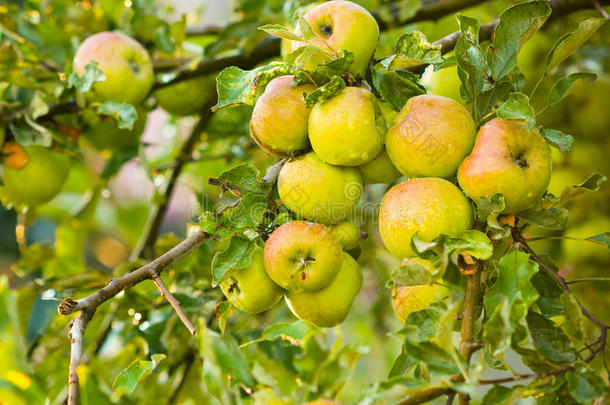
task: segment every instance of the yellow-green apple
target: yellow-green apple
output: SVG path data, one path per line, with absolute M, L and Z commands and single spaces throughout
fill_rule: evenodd
M 333 55 L 341 50 L 346 50 L 354 54 L 354 61 L 349 70 L 354 74 L 363 75 L 374 53 L 379 36 L 379 28 L 374 18 L 367 10 L 355 3 L 348 1 L 335 0 L 323 3 L 304 14 L 305 19 L 316 37 L 308 41 L 309 44 L 317 46 L 323 51 Z M 303 42 L 294 41 L 292 45 L 293 51 L 308 44 Z M 295 32 L 301 34 L 301 28 L 297 25 Z
M 312 292 L 324 288 L 335 277 L 341 266 L 342 256 L 341 246 L 330 230 L 324 225 L 303 221 L 293 221 L 277 227 L 267 240 L 264 251 L 264 262 L 267 273 L 272 280 L 281 287 L 288 291 L 301 292 L 305 291 Z
M 119 129 L 117 120 L 109 116 L 99 115 L 90 109 L 83 110 L 83 119 L 84 122 L 82 136 L 95 148 L 99 150 L 115 150 L 128 145 L 137 141 L 145 128 L 147 120 L 147 113 L 142 107 L 136 108 L 137 116 L 132 129 Z
M 277 304 L 283 295 L 283 290 L 269 278 L 265 270 L 263 255 L 263 249 L 257 247 L 252 254 L 251 259 L 251 263 L 247 268 L 241 269 L 232 269 L 224 275 L 223 279 L 220 283 L 220 288 L 231 304 L 242 311 L 250 313 L 261 313 L 271 308 Z
M 463 159 L 469 154 L 473 146 L 476 132 L 475 123 L 466 109 L 458 102 L 447 97 L 432 95 L 421 95 L 409 99 L 394 120 L 394 124 L 387 133 L 386 142 L 386 150 L 395 167 L 404 175 L 408 177 L 441 177 L 446 178 L 454 175 Z
M 2 180 L 4 184 L 1 195 L 8 203 L 19 206 L 25 205 L 30 207 L 40 205 L 49 201 L 58 194 L 66 181 L 70 170 L 70 161 L 68 156 L 37 145 L 22 147 L 13 142 L 9 142 L 4 145 L 3 152 L 4 163 Z
M 361 238 L 360 229 L 358 225 L 352 222 L 345 221 L 338 224 L 334 225 L 330 228 L 332 233 L 338 241 L 344 250 L 348 251 L 357 248 L 359 244 Z
M 161 108 L 170 113 L 179 116 L 184 116 L 196 114 L 202 112 L 204 108 L 215 100 L 216 96 L 216 84 L 215 75 L 207 75 L 183 81 L 173 85 L 167 86 L 155 91 L 153 95 Z
M 498 193 L 503 193 L 505 201 L 505 212 L 516 213 L 532 207 L 546 190 L 550 180 L 552 168 L 551 155 L 549 148 L 539 131 L 535 128 L 529 130 L 524 120 L 502 120 L 497 118 L 488 122 L 480 128 L 472 153 L 463 161 L 458 172 L 458 180 L 461 187 L 475 202 L 482 196 L 490 197 Z
M 318 158 L 314 152 L 290 160 L 282 167 L 278 179 L 278 189 L 279 195 L 286 207 L 300 217 L 317 222 L 330 225 L 344 221 L 349 215 L 353 213 L 360 199 L 363 189 L 362 176 L 358 168 L 335 166 L 327 164 Z
M 372 160 L 383 150 L 383 140 L 386 129 L 385 121 L 381 112 L 377 106 L 375 96 L 368 90 L 356 87 L 346 87 L 342 92 L 328 100 L 316 104 L 312 109 L 309 119 L 309 138 L 313 149 L 320 158 L 327 163 L 334 165 L 349 166 L 359 166 Z
M 88 37 L 79 47 L 74 57 L 73 68 L 77 74 L 82 75 L 87 65 L 92 62 L 97 62 L 98 67 L 105 73 L 105 80 L 101 82 L 96 82 L 87 93 L 88 97 L 95 101 L 105 102 L 109 101 L 129 103 L 135 105 L 141 102 L 151 89 L 153 82 L 153 71 L 151 59 L 146 49 L 137 41 L 125 35 L 114 32 L 101 32 Z
M 460 93 L 460 87 L 461 83 L 457 71 L 457 66 L 450 66 L 452 67 L 443 68 L 433 72 L 432 70 L 425 72 L 422 78 L 422 82 L 429 90 L 431 94 L 447 97 L 452 99 L 461 103 L 462 101 Z
M 473 213 L 471 204 L 461 191 L 453 184 L 446 180 L 438 178 L 413 178 L 391 188 L 385 195 L 381 204 L 379 216 L 379 228 L 382 239 L 386 247 L 395 257 L 402 258 L 415 256 L 411 246 L 411 240 L 416 231 L 421 239 L 429 241 L 442 234 L 452 235 L 468 229 L 473 225 Z
M 389 157 L 386 150 L 384 149 L 372 160 L 360 166 L 361 173 L 362 173 L 364 182 L 368 184 L 385 183 L 391 183 L 397 180 L 401 175 L 392 162 Z
M 448 296 L 448 291 L 442 284 L 426 284 L 424 285 L 417 285 L 393 287 L 391 292 L 392 304 L 395 313 L 400 322 L 404 324 L 409 314 L 422 310 L 428 309 L 430 305 L 443 299 Z
M 343 252 L 339 271 L 335 277 L 323 288 L 317 291 L 312 292 L 294 291 L 287 291 L 285 296 L 289 307 L 294 314 L 300 319 L 308 321 L 320 327 L 332 327 L 337 325 L 344 321 L 348 314 L 354 299 L 362 287 L 363 279 L 362 272 L 357 262 L 348 254 Z
M 305 106 L 304 95 L 316 89 L 311 85 L 305 84 L 293 87 L 291 85 L 295 76 L 281 76 L 270 81 L 256 103 L 252 115 L 250 123 L 250 134 L 260 147 L 270 154 L 287 157 L 294 156 L 310 148 L 307 129 L 310 110 Z

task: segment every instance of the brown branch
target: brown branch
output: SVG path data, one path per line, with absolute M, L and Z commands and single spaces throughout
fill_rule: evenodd
M 152 280 L 155 284 L 161 293 L 167 300 L 174 309 L 178 315 L 180 319 L 190 332 L 193 337 L 196 333 L 196 329 L 195 327 L 188 318 L 181 306 L 180 303 L 167 288 L 166 286 L 158 274 L 155 272 L 152 276 Z
M 460 350 L 459 351 L 468 366 L 472 355 L 476 349 L 476 343 L 474 339 L 476 313 L 480 300 L 480 286 L 481 278 L 480 271 L 477 271 L 473 274 L 467 275 L 467 280 L 466 293 L 462 317 Z M 458 397 L 460 405 L 468 405 L 470 401 L 469 394 L 459 393 Z
M 87 309 L 82 311 L 76 318 L 71 321 L 70 326 L 69 336 L 71 343 L 69 374 L 68 405 L 78 405 L 79 384 L 78 367 L 81 361 L 83 344 L 83 338 L 85 330 L 89 322 L 92 318 L 95 312 L 95 308 L 91 310 Z
M 432 388 L 428 388 L 417 392 L 411 395 L 397 404 L 398 405 L 413 405 L 425 403 L 444 395 L 450 395 L 455 392 L 453 389 L 446 387 L 434 387 Z

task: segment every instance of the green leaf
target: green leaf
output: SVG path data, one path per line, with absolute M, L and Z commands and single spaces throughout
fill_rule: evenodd
M 215 254 L 211 266 L 213 281 L 213 285 L 216 286 L 222 279 L 227 272 L 232 269 L 241 269 L 250 265 L 251 261 L 251 254 L 255 247 L 255 242 L 241 237 L 236 236 L 231 238 L 226 249 Z
M 254 105 L 258 96 L 260 95 L 265 87 L 273 78 L 291 73 L 291 68 L 289 64 L 277 62 L 271 62 L 271 63 L 249 71 L 245 71 L 234 66 L 225 69 L 218 75 L 217 79 L 218 103 L 212 108 L 213 112 L 224 108 L 237 105 Z
M 606 245 L 610 250 L 610 232 L 606 232 L 601 234 L 589 237 L 586 239 L 600 244 Z
M 373 70 L 373 84 L 381 97 L 385 101 L 395 110 L 400 110 L 409 98 L 426 93 L 425 89 L 419 82 L 419 78 L 411 72 L 399 70 L 393 71 L 385 71 Z
M 509 93 L 509 97 L 498 109 L 497 114 L 499 118 L 504 120 L 515 119 L 525 120 L 528 124 L 528 128 L 531 129 L 535 124 L 534 114 L 535 114 L 533 107 L 529 104 L 529 99 L 525 94 L 517 92 Z
M 599 191 L 601 184 L 605 182 L 607 178 L 599 173 L 595 173 L 590 176 L 582 183 L 580 185 L 572 186 L 566 186 L 562 192 L 561 196 L 558 198 L 547 197 L 542 204 L 544 208 L 557 207 L 562 206 L 574 199 L 579 197 L 584 194 Z
M 116 395 L 120 397 L 124 395 L 133 393 L 138 383 L 155 369 L 159 363 L 167 357 L 165 354 L 153 354 L 151 357 L 151 361 L 141 360 L 136 360 L 133 362 L 125 369 L 118 374 L 113 383 L 113 389 Z
M 318 88 L 306 96 L 305 100 L 307 108 L 313 107 L 316 103 L 325 101 L 339 94 L 346 86 L 344 80 L 339 76 L 335 76 L 330 82 Z
M 201 339 L 199 349 L 204 359 L 204 373 L 210 373 L 209 377 L 214 380 L 218 379 L 214 369 L 219 370 L 225 378 L 230 377 L 232 382 L 239 384 L 243 384 L 247 387 L 252 387 L 255 382 L 249 365 L 245 356 L 239 348 L 234 338 L 228 335 L 221 335 L 202 326 L 200 331 Z
M 215 310 L 219 328 L 222 334 L 224 334 L 226 329 L 226 325 L 228 317 L 236 310 L 228 301 L 222 301 L 217 304 Z
M 299 13 L 298 20 L 298 26 L 301 33 L 303 37 L 306 41 L 317 37 L 317 36 L 312 29 L 310 25 L 304 17 L 304 13 Z M 320 38 L 320 39 L 324 40 L 324 38 Z
M 297 34 L 289 30 L 285 27 L 281 25 L 275 24 L 268 24 L 259 27 L 258 29 L 267 33 L 271 35 L 290 40 L 299 41 L 304 41 L 304 38 Z
M 535 346 L 538 351 L 548 360 L 558 365 L 573 363 L 578 358 L 574 349 L 570 341 L 563 331 L 550 320 L 535 312 L 530 311 L 527 316 L 527 325 Z
M 222 173 L 218 178 L 210 179 L 210 183 L 220 186 L 223 191 L 230 190 L 237 191 L 242 194 L 251 193 L 265 195 L 271 191 L 271 185 L 261 181 L 260 171 L 250 163 L 244 163 Z
M 482 404 L 491 404 L 498 405 L 510 403 L 514 402 L 518 393 L 518 386 L 507 387 L 498 385 L 491 388 L 485 395 L 482 401 Z
M 608 394 L 608 387 L 603 378 L 598 375 L 590 369 L 590 367 L 583 363 L 576 364 L 575 371 L 568 371 L 565 376 L 568 384 L 568 388 L 571 396 L 581 404 L 590 404 L 595 403 L 595 399 L 602 398 Z
M 568 210 L 564 208 L 558 208 L 554 207 L 547 209 L 539 207 L 524 211 L 519 214 L 519 217 L 529 224 L 534 225 L 553 230 L 563 230 L 567 224 Z
M 423 265 L 416 263 L 405 263 L 392 271 L 392 278 L 395 282 L 397 286 L 419 285 L 430 284 L 432 283 L 432 275 Z
M 133 105 L 125 103 L 107 102 L 97 107 L 97 113 L 103 115 L 112 116 L 118 120 L 118 127 L 121 129 L 126 129 L 130 130 L 133 128 L 135 120 L 138 119 L 137 109 Z
M 561 302 L 565 312 L 565 317 L 566 321 L 564 331 L 571 336 L 580 341 L 584 338 L 583 329 L 584 331 L 583 316 L 580 307 L 576 299 L 572 293 L 564 292 L 561 296 Z
M 425 341 L 421 342 L 412 342 L 407 339 L 404 343 L 403 349 L 406 355 L 411 358 L 425 363 L 431 373 L 446 374 L 452 374 L 459 373 L 461 368 L 465 370 L 466 366 L 462 358 L 458 358 L 459 364 L 456 364 L 453 356 L 443 348 L 432 342 Z
M 565 134 L 558 130 L 544 128 L 541 132 L 547 141 L 562 152 L 566 152 L 570 150 L 575 139 L 570 135 Z
M 302 320 L 294 322 L 280 322 L 272 325 L 265 329 L 257 341 L 274 341 L 279 339 L 287 342 L 292 345 L 299 346 L 309 337 L 315 335 L 319 330 L 319 328 L 312 324 Z
M 475 258 L 482 260 L 488 259 L 493 253 L 493 248 L 489 239 L 485 234 L 477 230 L 468 230 L 455 234 L 454 236 L 450 236 L 443 234 L 429 242 L 420 239 L 417 233 L 412 237 L 411 246 L 418 256 L 429 260 L 433 260 L 437 257 L 441 257 L 441 268 L 445 268 L 448 262 L 447 261 L 450 257 L 457 264 L 457 254 L 461 252 L 466 253 Z
M 487 58 L 488 63 L 491 69 L 493 79 L 497 81 L 511 72 L 517 65 L 517 56 L 518 52 L 522 46 L 538 29 L 550 15 L 551 9 L 547 1 L 531 1 L 517 4 L 503 11 L 499 19 L 499 23 L 495 30 L 494 36 L 494 40 L 488 51 Z
M 472 106 L 476 105 L 477 99 L 483 88 L 484 83 L 483 78 L 487 70 L 487 62 L 483 51 L 479 45 L 479 35 L 480 25 L 478 20 L 459 14 L 457 16 L 461 35 L 457 40 L 454 52 L 458 69 L 458 73 L 461 83 L 461 90 L 465 96 L 468 104 Z M 479 118 L 474 116 L 475 120 Z
M 500 233 L 497 237 L 502 238 L 506 236 L 506 232 L 510 232 L 510 230 L 506 230 L 504 226 L 499 223 L 497 218 L 505 210 L 505 202 L 504 197 L 500 192 L 489 197 L 485 196 L 479 198 L 477 202 L 477 217 L 479 221 L 487 224 L 487 228 Z
M 398 69 L 402 69 L 423 64 L 438 64 L 443 62 L 440 45 L 434 45 L 429 42 L 424 34 L 418 31 L 413 31 L 404 34 L 399 37 L 395 46 L 396 54 L 388 58 L 384 59 L 381 63 L 389 70 Z
M 571 88 L 576 81 L 581 80 L 592 82 L 596 80 L 597 76 L 595 73 L 589 72 L 575 72 L 577 73 L 572 73 L 567 76 L 562 78 L 557 81 L 551 90 L 549 94 L 549 105 L 555 104 L 564 98 L 567 93 Z
M 27 122 L 19 121 L 9 123 L 8 127 L 19 145 L 25 146 L 33 144 L 48 147 L 52 145 L 52 137 L 51 132 L 44 127 L 37 124 L 35 129 L 30 123 L 34 121 Z M 28 120 L 27 115 L 24 120 Z
M 578 28 L 574 31 L 565 35 L 558 39 L 547 56 L 545 72 L 550 72 L 568 57 L 577 49 L 599 28 L 606 22 L 606 18 L 588 18 L 580 21 Z
M 138 145 L 131 145 L 124 148 L 119 149 L 114 151 L 111 156 L 107 161 L 105 166 L 100 176 L 104 179 L 109 179 L 116 174 L 124 164 L 138 155 Z
M 85 67 L 82 75 L 80 77 L 74 70 L 69 76 L 67 81 L 68 87 L 74 87 L 79 91 L 83 93 L 89 91 L 95 82 L 102 82 L 106 80 L 106 77 L 103 71 L 98 67 L 98 63 L 92 60 Z

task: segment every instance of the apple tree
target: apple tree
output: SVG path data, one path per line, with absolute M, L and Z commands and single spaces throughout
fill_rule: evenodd
M 205 7 L 224 7 L 231 16 L 218 24 L 201 24 L 202 8 L 162 0 L 22 0 L 0 5 L 0 151 L 0 253 L 0 404 L 419 404 L 423 403 L 496 404 L 601 404 L 610 397 L 607 351 L 610 244 L 609 189 L 603 185 L 610 170 L 608 109 L 610 50 L 607 1 L 556 0 L 504 1 L 259 0 L 205 1 Z

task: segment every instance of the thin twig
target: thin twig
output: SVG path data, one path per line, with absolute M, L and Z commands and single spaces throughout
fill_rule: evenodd
M 600 13 L 604 18 L 609 19 L 610 17 L 610 16 L 602 7 L 599 1 L 597 0 L 595 2 L 595 7 Z
M 461 334 L 460 353 L 468 366 L 472 355 L 476 349 L 474 337 L 476 313 L 480 300 L 480 270 L 475 273 L 467 276 L 467 282 L 466 293 L 463 312 L 461 328 Z M 459 393 L 458 397 L 460 405 L 468 405 L 470 401 L 469 395 L 464 393 Z
M 88 309 L 81 312 L 76 318 L 71 321 L 69 336 L 71 342 L 70 361 L 69 372 L 68 405 L 78 405 L 79 387 L 78 367 L 81 362 L 81 360 L 83 349 L 83 338 L 85 330 L 89 322 L 92 318 L 95 312 L 95 309 Z
M 152 276 L 152 280 L 155 284 L 161 293 L 166 299 L 174 309 L 178 315 L 180 319 L 190 332 L 193 337 L 196 333 L 196 329 L 189 319 L 184 311 L 181 306 L 179 302 L 168 289 L 162 280 L 156 272 Z

